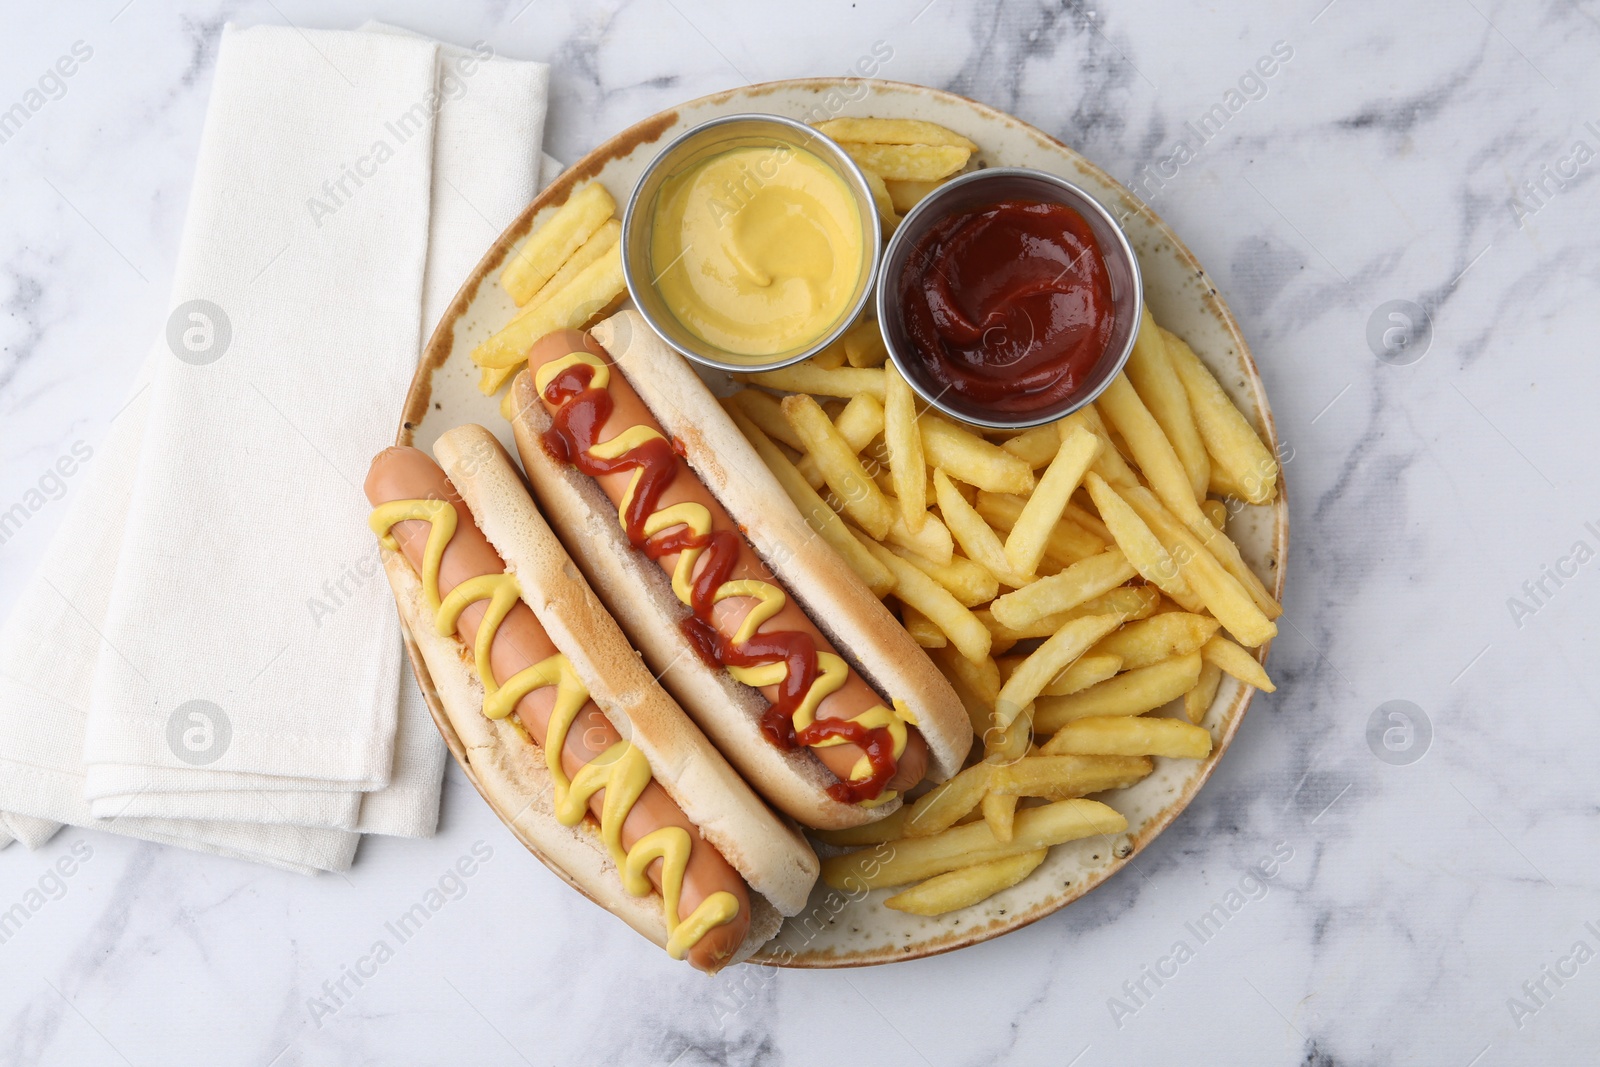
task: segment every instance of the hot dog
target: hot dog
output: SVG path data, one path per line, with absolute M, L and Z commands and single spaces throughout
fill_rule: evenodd
M 669 465 L 650 511 L 661 511 L 685 502 L 696 502 L 710 511 L 712 537 L 726 536 L 730 555 L 723 582 L 767 581 L 772 573 L 739 534 L 735 524 L 686 463 L 665 447 L 660 450 Z M 575 397 L 557 400 L 564 382 L 557 375 L 539 397 L 556 422 L 543 438 L 547 449 L 564 451 L 556 459 L 578 464 L 588 444 L 586 430 L 574 427 Z M 594 394 L 608 403 L 597 411 L 602 421 L 594 437 L 615 435 L 622 427 L 646 427 L 665 438 L 659 424 L 627 382 L 612 379 L 609 387 Z M 915 727 L 908 727 L 903 750 L 882 779 L 870 779 L 848 794 L 858 800 L 875 798 L 885 788 L 902 792 L 923 779 L 927 760 L 926 744 Z M 815 714 L 818 720 L 849 720 L 883 705 L 884 701 L 852 670 L 838 689 L 823 699 Z M 533 346 L 529 359 L 538 382 L 541 369 L 573 352 L 587 351 L 604 360 L 606 351 L 587 334 L 569 330 L 548 335 Z M 820 652 L 833 653 L 830 643 L 791 597 L 757 632 L 800 633 Z M 743 621 L 761 601 L 740 595 L 709 606 L 709 622 L 721 644 L 734 639 Z M 846 779 L 867 751 L 859 744 L 849 742 L 815 748 L 816 755 L 838 778 Z M 620 506 L 635 476 L 632 464 L 616 464 L 611 472 L 593 475 L 607 497 Z M 664 574 L 673 575 L 680 563 L 681 552 L 667 551 L 654 557 Z M 783 696 L 779 684 L 755 687 L 774 708 Z M 580 363 L 573 382 L 591 383 L 595 368 Z M 634 501 L 642 502 L 649 491 L 643 484 L 634 493 Z M 709 555 L 696 570 L 701 573 L 714 562 Z
M 525 469 L 576 559 L 667 686 L 757 790 L 798 821 L 821 829 L 857 825 L 893 811 L 897 795 L 931 774 L 939 781 L 958 770 L 971 741 L 970 723 L 953 691 L 872 594 L 810 531 L 700 379 L 630 312 L 597 325 L 594 336 L 564 330 L 537 341 L 512 392 L 513 426 Z
M 751 888 L 764 888 L 785 914 L 799 909 L 816 873 L 816 858 L 748 790 L 649 675 L 581 579 L 542 520 L 497 442 L 482 427 L 468 426 L 448 432 L 435 448 L 451 474 L 417 448 L 393 447 L 375 457 L 365 485 L 373 516 L 409 627 L 453 644 L 454 657 L 425 655 L 430 673 L 460 673 L 467 659 L 481 676 L 481 707 L 463 707 L 441 687 L 451 722 L 517 724 L 497 737 L 499 759 L 545 766 L 549 796 L 503 796 L 507 806 L 543 803 L 557 823 L 589 822 L 591 843 L 614 862 L 597 896 L 591 873 L 571 870 L 555 856 L 570 840 L 547 852 L 539 847 L 548 826 L 519 827 L 545 859 L 592 896 L 611 905 L 621 890 L 655 900 L 651 932 L 700 970 L 714 972 L 771 935 L 771 910 Z M 685 807 L 736 814 L 706 828 Z M 652 917 L 634 909 L 622 917 L 633 923 Z M 662 781 L 661 767 L 673 767 L 677 781 Z M 560 745 L 554 762 L 546 745 Z M 750 869 L 743 875 L 729 858 Z

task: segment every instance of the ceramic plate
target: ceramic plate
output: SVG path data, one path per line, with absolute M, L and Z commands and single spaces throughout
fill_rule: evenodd
M 1018 119 L 950 93 L 910 84 L 849 79 L 808 79 L 761 84 L 702 98 L 638 123 L 597 147 L 539 195 L 489 250 L 462 288 L 430 340 L 407 399 L 397 440 L 427 449 L 444 430 L 472 421 L 494 429 L 511 448 L 509 426 L 499 417 L 497 399 L 480 395 L 470 350 L 510 318 L 515 306 L 494 281 L 507 257 L 581 182 L 600 180 L 621 205 L 646 165 L 676 134 L 713 117 L 744 112 L 776 113 L 813 122 L 842 115 L 915 118 L 933 121 L 965 134 L 980 146 L 974 165 L 1031 167 L 1057 174 L 1087 190 L 1122 221 L 1142 266 L 1146 299 L 1159 322 L 1187 339 L 1272 447 L 1279 444 L 1263 385 L 1237 324 L 1197 260 L 1158 216 L 1103 171 L 1065 145 Z M 858 966 L 922 957 L 971 945 L 1027 925 L 1071 903 L 1118 871 L 1184 809 L 1211 774 L 1240 725 L 1254 691 L 1227 677 L 1202 724 L 1214 735 L 1213 753 L 1206 761 L 1158 759 L 1152 776 L 1129 788 L 1098 797 L 1127 816 L 1128 830 L 1119 836 L 1056 846 L 1033 876 L 979 905 L 937 918 L 912 917 L 883 907 L 885 889 L 852 897 L 819 884 L 806 912 L 792 919 L 755 960 L 798 967 Z M 1281 600 L 1289 515 L 1281 482 L 1278 498 L 1270 507 L 1246 507 L 1228 524 L 1244 558 Z M 425 667 L 408 637 L 408 648 L 419 684 L 458 763 L 472 779 L 460 742 L 444 717 Z M 727 385 L 708 376 L 714 389 Z

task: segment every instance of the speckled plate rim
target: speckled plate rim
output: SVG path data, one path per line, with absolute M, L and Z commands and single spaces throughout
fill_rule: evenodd
M 492 245 L 453 299 L 428 341 L 409 389 L 395 442 L 410 445 L 431 404 L 434 374 L 452 354 L 457 323 L 469 310 L 486 280 L 496 274 L 512 249 L 527 235 L 541 210 L 564 203 L 576 186 L 600 175 L 607 165 L 662 137 L 677 124 L 681 112 L 756 100 L 784 90 L 823 92 L 866 85 L 876 92 L 903 92 L 933 98 L 971 110 L 983 124 L 1003 127 L 1032 139 L 1040 148 L 1063 155 L 1083 171 L 1093 175 L 1121 200 L 1113 212 L 1123 224 L 1136 215 L 1170 245 L 1174 255 L 1204 281 L 1206 271 L 1181 239 L 1152 209 L 1103 170 L 1059 140 L 1009 114 L 954 93 L 905 82 L 850 78 L 812 78 L 767 82 L 697 98 L 633 124 L 592 150 L 541 191 Z M 1183 812 L 1211 776 L 1239 729 L 1256 690 L 1239 686 L 1222 714 L 1214 750 L 1181 791 L 1128 837 L 1129 850 L 1039 903 L 988 922 L 909 944 L 842 955 L 834 953 L 789 954 L 757 953 L 750 962 L 801 968 L 857 967 L 925 958 L 977 944 L 1033 924 L 1085 895 L 1126 866 Z M 1207 281 L 1199 293 L 1203 313 L 1213 318 L 1231 340 L 1245 387 L 1268 447 L 1278 452 L 1279 439 L 1264 384 L 1248 344 L 1226 303 Z M 434 720 L 458 765 L 481 795 L 485 793 L 467 759 L 464 746 L 450 724 L 415 643 L 407 631 L 404 641 L 414 674 Z M 1284 480 L 1280 473 L 1278 496 L 1272 507 L 1270 558 L 1276 563 L 1267 582 L 1275 597 L 1282 600 L 1288 547 L 1288 504 Z M 544 862 L 507 812 L 496 811 L 512 832 Z M 1259 651 L 1264 661 L 1270 649 L 1270 642 Z

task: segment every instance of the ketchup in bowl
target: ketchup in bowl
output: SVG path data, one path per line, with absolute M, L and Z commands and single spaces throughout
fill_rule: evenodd
M 1104 257 L 1087 220 L 1065 204 L 1026 199 L 1007 199 L 947 215 L 929 228 L 913 246 L 899 279 L 899 311 L 911 353 L 937 390 L 993 412 L 1021 416 L 1055 407 L 1079 390 L 1105 355 L 1113 330 L 1112 286 Z

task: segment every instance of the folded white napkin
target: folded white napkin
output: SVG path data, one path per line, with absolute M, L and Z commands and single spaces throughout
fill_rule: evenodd
M 59 829 L 59 824 L 52 821 L 34 818 L 13 813 L 0 813 L 0 837 L 7 843 L 13 840 L 21 840 L 27 848 L 36 848 L 48 841 Z
M 341 869 L 352 859 L 357 831 L 425 835 L 434 831 L 444 750 L 403 662 L 393 606 L 366 525 L 361 482 L 369 457 L 389 441 L 422 341 L 483 249 L 539 187 L 548 69 L 395 33 L 229 28 L 224 34 L 174 289 L 172 337 L 159 338 L 131 401 L 91 459 L 78 501 L 0 635 L 0 808 L 6 833 L 35 845 L 53 819 L 299 868 Z
M 215 822 L 189 822 L 115 817 L 95 819 L 84 796 L 82 753 L 93 668 L 102 645 L 100 636 L 142 437 L 152 366 L 147 361 L 129 401 L 87 463 L 78 496 L 0 633 L 0 806 L 8 832 L 29 847 L 39 847 L 65 822 L 262 862 L 295 870 L 344 869 L 354 856 L 357 836 L 344 831 Z

